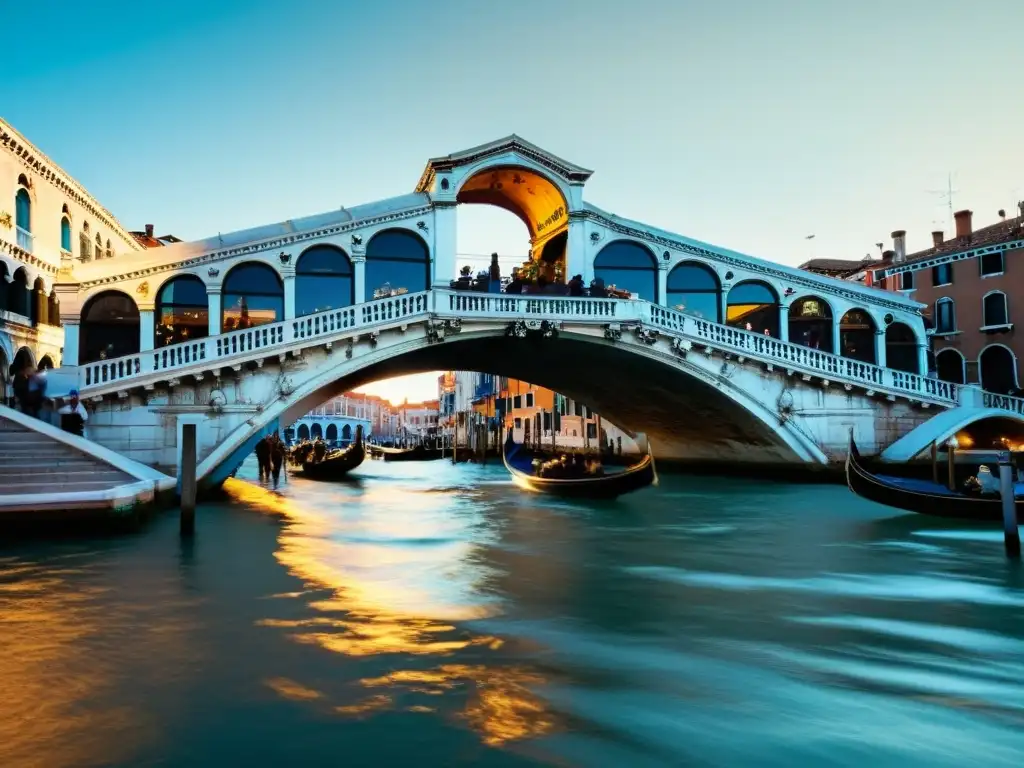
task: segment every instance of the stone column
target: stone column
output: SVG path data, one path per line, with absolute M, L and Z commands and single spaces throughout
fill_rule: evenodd
M 667 293 L 667 278 L 670 264 L 666 261 L 662 260 L 658 262 L 658 278 L 656 303 L 664 306 L 668 306 Z
M 919 372 L 921 376 L 927 376 L 928 372 L 928 344 L 918 344 Z
M 876 364 L 882 367 L 887 367 L 886 342 L 886 337 L 884 329 L 876 330 Z
M 570 212 L 565 263 L 565 274 L 570 277 L 577 274 L 583 275 L 584 284 L 588 286 L 594 277 L 593 261 L 588 252 L 588 241 L 585 220 L 576 214 Z
M 222 287 L 218 285 L 216 286 L 207 286 L 208 304 L 208 332 L 209 336 L 215 336 L 221 334 L 222 308 Z
M 841 318 L 832 317 L 832 352 L 837 355 L 842 355 L 841 340 Z
M 457 232 L 457 213 L 455 201 L 443 201 L 436 200 L 434 211 L 434 247 L 432 255 L 432 286 L 440 288 L 448 288 L 456 276 L 457 270 L 456 258 Z
M 785 342 L 789 342 L 789 315 L 790 309 L 789 305 L 780 305 L 778 314 L 779 320 L 779 339 Z
M 296 277 L 294 267 L 285 267 L 282 272 L 284 299 L 284 320 L 290 320 L 296 318 Z
M 71 282 L 57 282 L 54 287 L 59 303 L 59 313 L 64 333 L 64 345 L 62 349 L 62 355 L 61 366 L 77 366 L 79 362 L 80 338 L 80 323 L 82 300 L 79 291 L 79 284 Z M 0 290 L 4 290 L 7 286 L 0 279 Z M 67 274 L 60 277 L 68 277 Z
M 365 273 L 366 259 L 365 255 L 353 255 L 351 258 L 353 266 L 354 294 L 354 304 L 360 304 L 366 301 L 366 280 Z
M 139 330 L 140 336 L 140 344 L 139 349 L 143 352 L 153 350 L 155 346 L 155 306 L 152 304 L 144 304 L 140 303 L 138 307 L 139 308 L 140 320 Z
M 61 367 L 70 366 L 77 366 L 79 363 L 79 357 L 80 319 L 78 315 L 70 316 L 61 315 L 61 321 L 63 326 L 64 336 L 64 342 L 61 354 Z

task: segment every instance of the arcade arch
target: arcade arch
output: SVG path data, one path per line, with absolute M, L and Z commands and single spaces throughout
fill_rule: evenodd
M 233 267 L 224 278 L 223 289 L 221 328 L 224 333 L 276 322 L 284 319 L 284 291 L 282 279 L 274 269 L 262 262 L 244 262 Z
M 657 260 L 653 252 L 645 246 L 632 240 L 616 240 L 604 246 L 594 258 L 594 278 L 603 282 L 605 288 L 614 287 L 636 295 L 640 299 L 656 303 L 661 299 L 658 295 L 658 269 Z
M 352 305 L 355 301 L 355 288 L 353 268 L 349 257 L 342 249 L 329 245 L 314 245 L 302 253 L 296 262 L 295 313 L 298 317 L 330 309 L 337 309 Z
M 697 316 L 716 323 L 721 322 L 721 284 L 716 272 L 710 267 L 702 263 L 690 261 L 677 264 L 668 274 L 666 304 L 671 308 Z
M 728 325 L 779 338 L 779 297 L 774 288 L 764 281 L 749 280 L 735 284 L 729 291 L 726 304 L 726 321 Z
M 79 352 L 79 364 L 83 364 L 138 353 L 140 349 L 140 314 L 137 306 L 131 297 L 119 291 L 109 290 L 95 295 L 86 302 L 81 313 Z
M 207 337 L 209 331 L 209 312 L 206 286 L 200 278 L 194 275 L 179 275 L 165 282 L 158 291 L 155 306 L 155 336 L 154 341 L 157 348 L 171 344 Z
M 788 320 L 788 337 L 791 342 L 826 352 L 833 352 L 833 337 L 834 319 L 832 309 L 828 302 L 816 295 L 798 298 L 789 305 Z
M 375 234 L 366 245 L 365 287 L 367 300 L 373 298 L 376 291 L 387 289 L 412 293 L 426 290 L 431 284 L 430 273 L 431 265 L 429 249 L 421 237 L 408 229 L 387 229 Z

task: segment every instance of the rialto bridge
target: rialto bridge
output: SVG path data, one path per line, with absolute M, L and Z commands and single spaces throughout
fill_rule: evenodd
M 941 410 L 981 404 L 981 392 L 926 377 L 927 343 L 920 305 L 895 294 L 805 273 L 608 214 L 582 198 L 590 173 L 514 136 L 428 162 L 415 191 L 395 198 L 235 233 L 87 262 L 66 262 L 55 284 L 65 336 L 62 368 L 52 375 L 51 394 L 77 386 L 93 411 L 89 438 L 140 461 L 174 471 L 182 424 L 199 424 L 200 476 L 213 483 L 224 477 L 267 431 L 284 426 L 332 396 L 378 378 L 437 369 L 475 369 L 528 380 L 564 393 L 633 431 L 646 433 L 659 456 L 696 461 L 825 464 L 843 457 L 851 428 L 865 450 L 881 451 Z M 459 205 L 494 204 L 515 213 L 529 230 L 532 258 L 559 281 L 577 274 L 631 292 L 629 299 L 486 293 L 458 289 L 455 238 Z

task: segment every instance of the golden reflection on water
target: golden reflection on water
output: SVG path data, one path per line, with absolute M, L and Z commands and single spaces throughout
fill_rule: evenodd
M 496 608 L 480 599 L 477 583 L 458 584 L 459 574 L 471 574 L 479 582 L 485 577 L 474 557 L 476 546 L 465 531 L 446 539 L 435 530 L 438 518 L 450 525 L 451 515 L 437 514 L 452 502 L 442 494 L 416 494 L 386 486 L 374 487 L 359 498 L 359 509 L 377 511 L 366 517 L 346 515 L 344 508 L 330 516 L 319 514 L 298 500 L 275 495 L 248 483 L 232 480 L 224 486 L 234 498 L 290 521 L 279 537 L 278 561 L 310 589 L 330 589 L 329 598 L 310 601 L 309 607 L 320 614 L 306 619 L 263 619 L 260 625 L 290 630 L 292 640 L 351 657 L 393 656 L 396 664 L 401 659 L 437 657 L 440 663 L 429 669 L 396 669 L 383 676 L 364 678 L 355 683 L 368 693 L 357 700 L 331 706 L 333 713 L 361 719 L 382 712 L 436 713 L 438 698 L 451 693 L 467 701 L 459 715 L 491 747 L 542 735 L 555 728 L 555 721 L 533 689 L 544 684 L 544 678 L 534 671 L 493 663 L 452 663 L 456 653 L 473 653 L 474 659 L 503 647 L 502 639 L 461 630 L 456 623 L 495 615 Z M 324 695 L 293 681 L 278 679 L 266 683 L 284 698 L 318 703 Z M 413 540 L 432 541 L 429 546 L 402 546 Z

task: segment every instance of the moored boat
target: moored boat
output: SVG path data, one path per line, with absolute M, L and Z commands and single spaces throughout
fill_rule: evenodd
M 637 463 L 617 472 L 593 474 L 576 477 L 545 477 L 538 473 L 540 462 L 537 457 L 523 446 L 514 442 L 510 428 L 503 450 L 503 462 L 516 483 L 527 490 L 567 497 L 598 499 L 611 499 L 658 483 L 658 478 L 653 456 L 649 448 L 647 452 Z
M 418 445 L 411 448 L 398 449 L 400 448 L 374 447 L 373 453 L 386 461 L 430 461 L 442 458 L 444 453 L 442 449 L 438 448 L 429 448 L 422 445 Z
M 998 495 L 976 495 L 950 489 L 946 486 L 932 480 L 870 473 L 864 466 L 862 458 L 851 435 L 846 466 L 847 483 L 850 490 L 858 496 L 880 504 L 912 512 L 939 517 L 997 521 L 1002 520 L 1002 498 Z M 1023 490 L 1021 483 L 1015 483 L 1015 504 L 1018 521 L 1024 523 L 1024 500 L 1020 497 Z
M 346 447 L 327 452 L 319 461 L 314 460 L 311 452 L 307 452 L 305 456 L 298 456 L 298 462 L 302 476 L 313 479 L 322 480 L 328 480 L 339 479 L 362 463 L 366 454 L 363 439 L 363 427 L 358 424 L 353 442 Z

